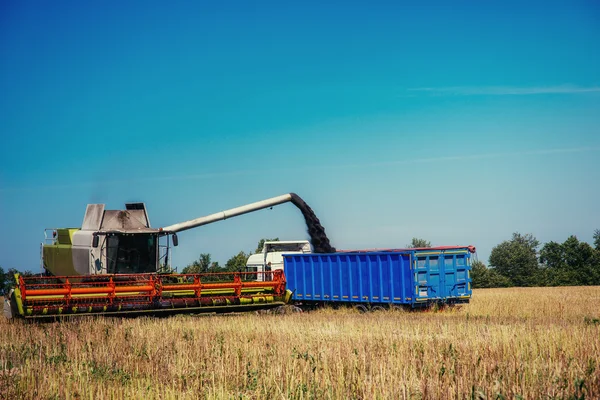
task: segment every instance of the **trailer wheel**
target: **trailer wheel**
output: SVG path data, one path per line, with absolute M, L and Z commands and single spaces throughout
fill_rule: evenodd
M 368 311 L 366 307 L 364 305 L 360 304 L 356 305 L 354 305 L 353 308 L 355 310 L 362 314 L 362 313 L 366 313 Z
M 304 311 L 299 307 L 292 305 L 283 305 L 285 306 L 280 306 L 274 309 L 270 310 L 269 309 L 270 313 L 279 314 L 284 314 L 301 313 Z
M 380 312 L 385 311 L 384 307 L 380 306 L 375 306 L 371 308 L 371 312 Z

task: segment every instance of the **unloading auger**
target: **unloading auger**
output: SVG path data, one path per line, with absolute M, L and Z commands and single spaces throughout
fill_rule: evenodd
M 284 271 L 186 274 L 173 274 L 170 265 L 171 246 L 178 246 L 177 233 L 190 229 L 288 202 L 295 204 L 303 213 L 315 252 L 334 252 L 322 226 L 308 205 L 296 194 L 290 193 L 157 229 L 151 227 L 144 203 L 127 203 L 124 210 L 106 210 L 104 204 L 88 204 L 81 228 L 45 229 L 45 240 L 41 247 L 41 262 L 44 272 L 42 276 L 25 277 L 15 274 L 15 288 L 5 300 L 4 313 L 6 317 L 41 318 L 83 314 L 127 315 L 236 311 L 270 308 L 285 304 L 292 294 L 287 290 Z

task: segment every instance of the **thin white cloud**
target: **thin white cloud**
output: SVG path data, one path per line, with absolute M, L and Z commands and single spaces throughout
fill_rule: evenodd
M 517 157 L 558 154 L 593 152 L 600 151 L 600 147 L 589 146 L 583 147 L 543 149 L 515 152 L 489 153 L 465 155 L 407 159 L 403 160 L 393 160 L 371 163 L 340 164 L 334 165 L 316 165 L 305 167 L 278 168 L 278 173 L 296 173 L 310 171 L 316 171 L 380 167 L 426 163 L 436 163 Z M 122 180 L 77 182 L 55 185 L 27 186 L 4 188 L 0 188 L 0 192 L 11 192 L 27 190 L 62 189 L 84 187 L 113 186 L 126 184 L 156 182 L 207 180 L 219 178 L 239 176 L 259 176 L 270 172 L 266 170 L 254 170 L 249 169 L 234 171 L 168 176 L 160 176 L 141 178 L 134 178 Z
M 553 94 L 569 94 L 592 93 L 600 92 L 600 86 L 583 87 L 571 85 L 561 85 L 559 86 L 517 87 L 503 86 L 475 87 L 462 86 L 452 87 L 434 87 L 412 88 L 407 90 L 412 93 L 423 93 L 435 96 L 477 96 L 484 95 L 491 96 L 530 95 Z
M 564 148 L 531 150 L 516 152 L 492 153 L 475 154 L 458 156 L 453 156 L 435 157 L 383 162 L 372 164 L 369 166 L 382 166 L 408 164 L 425 163 L 452 161 L 478 160 L 485 159 L 503 158 L 529 156 L 572 153 L 576 153 L 600 151 L 600 147 L 594 147 L 590 146 L 588 147 Z

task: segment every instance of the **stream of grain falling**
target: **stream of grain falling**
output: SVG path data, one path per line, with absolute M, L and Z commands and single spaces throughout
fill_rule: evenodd
M 324 227 L 323 227 L 313 211 L 307 203 L 295 193 L 291 193 L 291 201 L 302 213 L 304 217 L 312 246 L 315 253 L 333 253 L 337 251 L 330 243 L 329 239 L 326 234 Z

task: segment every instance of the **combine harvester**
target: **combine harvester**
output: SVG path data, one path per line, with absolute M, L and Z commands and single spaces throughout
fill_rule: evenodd
M 285 304 L 291 299 L 291 292 L 287 291 L 284 271 L 189 274 L 170 274 L 169 257 L 171 245 L 178 246 L 177 233 L 186 230 L 288 202 L 295 204 L 304 215 L 315 252 L 334 252 L 322 226 L 308 205 L 297 195 L 291 193 L 158 229 L 152 229 L 144 203 L 128 203 L 125 210 L 106 210 L 103 204 L 88 204 L 82 228 L 46 229 L 46 242 L 42 244 L 41 261 L 45 276 L 26 277 L 15 275 L 16 286 L 4 304 L 4 313 L 8 318 L 19 317 L 30 319 L 55 318 L 60 316 L 85 314 L 120 315 L 161 314 L 208 312 L 224 312 L 274 308 Z

